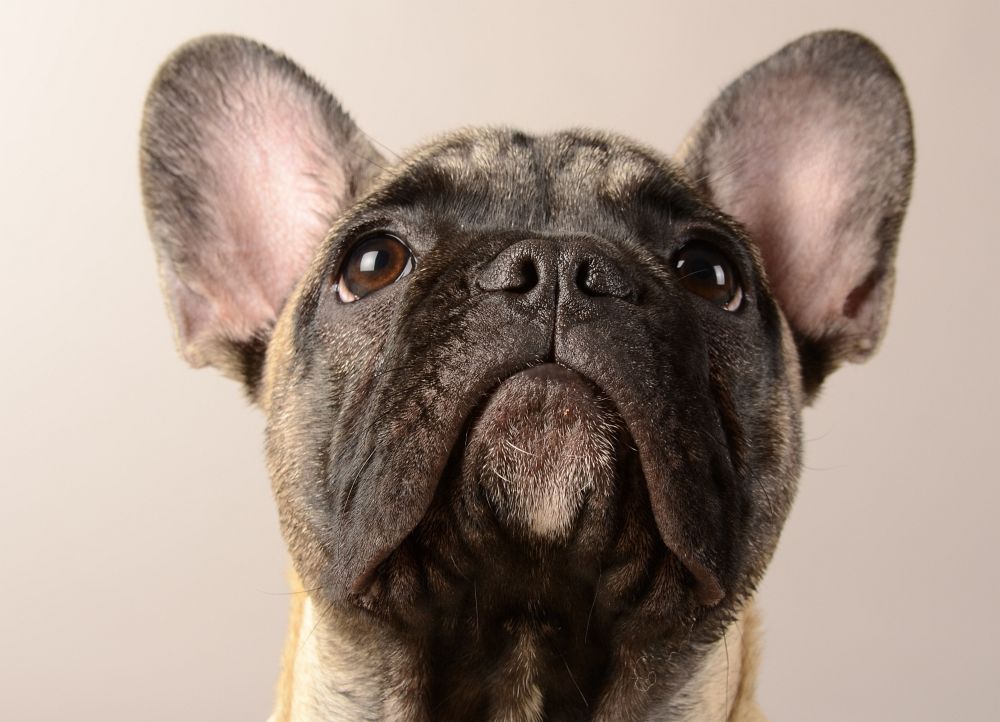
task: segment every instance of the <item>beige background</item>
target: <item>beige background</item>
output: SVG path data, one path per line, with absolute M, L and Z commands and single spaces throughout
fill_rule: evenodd
M 838 373 L 807 420 L 807 466 L 798 502 L 761 595 L 768 636 L 760 695 L 773 720 L 1000 720 L 997 532 L 998 274 L 1000 5 L 995 0 L 883 4 L 851 0 L 750 4 L 588 2 L 455 4 L 332 2 L 292 4 L 175 2 L 11 3 L 0 5 L 0 209 L 3 326 L 0 521 L 0 709 L 1 720 L 263 720 L 269 707 L 285 617 L 285 560 L 261 458 L 261 419 L 232 384 L 211 371 L 191 372 L 174 356 L 138 195 L 136 148 L 142 96 L 159 62 L 177 43 L 209 31 L 250 34 L 288 52 L 331 87 L 369 133 L 397 150 L 458 124 L 511 123 L 536 131 L 576 124 L 616 129 L 670 151 L 714 93 L 745 67 L 803 32 L 839 25 L 868 33 L 892 56 L 910 91 L 916 121 L 918 162 L 912 209 L 904 229 L 896 307 L 883 351 L 871 364 Z

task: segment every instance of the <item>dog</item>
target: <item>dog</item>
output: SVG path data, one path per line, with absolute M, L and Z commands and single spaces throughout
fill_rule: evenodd
M 881 50 L 860 35 L 834 30 L 802 37 L 753 67 L 720 94 L 672 160 L 616 134 L 576 130 L 536 136 L 503 127 L 452 132 L 400 158 L 385 157 L 323 87 L 283 55 L 239 37 L 211 36 L 184 45 L 163 64 L 148 95 L 141 134 L 141 177 L 148 223 L 179 350 L 193 367 L 211 365 L 239 381 L 266 416 L 266 456 L 297 591 L 273 720 L 763 720 L 753 694 L 758 639 L 752 601 L 792 503 L 802 462 L 801 413 L 839 364 L 868 359 L 883 335 L 892 294 L 897 243 L 910 192 L 914 153 L 910 114 L 902 82 Z

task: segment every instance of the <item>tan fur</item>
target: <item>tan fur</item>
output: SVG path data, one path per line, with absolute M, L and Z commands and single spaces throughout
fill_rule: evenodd
M 424 722 L 428 719 L 420 704 L 421 699 L 419 664 L 388 639 L 377 633 L 359 635 L 352 632 L 349 624 L 328 623 L 337 616 L 322 614 L 294 571 L 290 576 L 292 588 L 291 615 L 278 683 L 274 710 L 268 722 L 329 722 L 333 720 L 376 720 L 390 722 Z
M 291 602 L 287 636 L 282 656 L 281 669 L 277 685 L 276 706 L 269 722 L 289 722 L 293 700 L 295 660 L 298 654 L 301 636 L 301 631 L 307 597 L 306 593 L 297 574 L 293 570 L 289 572 L 290 594 Z
M 751 606 L 747 611 L 742 621 L 742 639 L 740 655 L 740 668 L 739 683 L 728 720 L 732 722 L 767 722 L 765 717 L 758 706 L 755 697 L 760 655 L 760 619 L 755 607 Z

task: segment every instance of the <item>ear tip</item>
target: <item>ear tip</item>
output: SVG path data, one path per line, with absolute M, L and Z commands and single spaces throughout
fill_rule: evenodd
M 822 79 L 821 84 L 830 87 L 839 85 L 858 98 L 878 97 L 882 106 L 893 114 L 896 136 L 907 155 L 913 156 L 912 119 L 904 84 L 890 59 L 877 43 L 867 36 L 852 30 L 835 28 L 816 31 L 797 38 L 762 60 L 729 85 L 687 136 L 674 156 L 690 169 L 695 177 L 702 177 L 701 155 L 723 125 L 730 125 L 730 116 L 736 112 L 734 106 L 742 99 L 752 103 L 760 88 L 785 75 L 812 74 Z
M 793 43 L 805 41 L 813 43 L 821 43 L 846 49 L 853 49 L 863 52 L 876 51 L 881 54 L 881 50 L 875 42 L 866 35 L 856 31 L 844 28 L 830 28 L 806 34 Z
M 247 67 L 255 61 L 266 60 L 280 62 L 283 56 L 257 40 L 233 34 L 206 34 L 189 40 L 176 47 L 161 64 L 151 84 L 147 99 L 147 106 L 165 93 L 193 82 L 197 83 L 200 76 L 215 78 L 230 72 L 235 68 Z
M 817 67 L 838 68 L 857 75 L 881 77 L 902 88 L 902 82 L 893 64 L 887 55 L 877 43 L 866 35 L 847 29 L 827 29 L 808 34 L 789 44 L 784 50 L 796 54 L 801 53 L 812 56 L 818 60 Z
M 144 147 L 156 124 L 157 118 L 161 113 L 168 116 L 182 115 L 186 112 L 196 112 L 204 101 L 197 96 L 220 97 L 220 88 L 235 83 L 258 84 L 262 78 L 278 78 L 305 91 L 344 132 L 346 114 L 337 101 L 322 84 L 283 53 L 258 40 L 234 34 L 217 33 L 203 35 L 189 40 L 176 47 L 161 64 L 147 92 L 141 137 Z
M 249 54 L 257 52 L 274 52 L 261 42 L 235 34 L 216 33 L 202 35 L 188 40 L 175 48 L 161 65 L 161 69 L 168 68 L 177 68 L 199 63 L 208 58 L 212 58 L 225 54 Z

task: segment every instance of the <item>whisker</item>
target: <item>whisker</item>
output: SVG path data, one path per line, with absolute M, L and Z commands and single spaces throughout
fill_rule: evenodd
M 294 596 L 302 594 L 307 594 L 318 591 L 323 590 L 323 584 L 314 588 L 308 589 L 288 590 L 281 592 L 276 592 L 259 589 L 255 590 L 257 593 L 269 596 Z
M 805 464 L 803 464 L 803 469 L 813 472 L 823 472 L 838 471 L 844 469 L 849 468 L 849 465 L 843 464 L 825 467 L 816 467 Z
M 473 584 L 474 600 L 475 620 L 475 626 L 476 634 L 477 640 L 480 636 L 479 629 L 479 618 L 478 601 L 477 582 L 474 581 Z
M 398 160 L 402 160 L 402 157 L 388 146 L 377 139 L 373 136 L 363 131 L 360 131 L 368 140 L 377 145 L 386 151 L 393 156 Z
M 321 622 L 324 615 L 333 609 L 335 603 L 333 599 L 331 598 L 326 605 L 325 611 L 321 615 L 317 609 L 316 620 L 309 632 L 299 643 L 299 652 L 301 653 L 305 644 L 309 641 Z
M 586 646 L 589 636 L 589 630 L 593 613 L 596 606 L 596 602 L 600 587 L 600 582 L 603 572 L 602 570 L 599 574 L 595 584 L 595 590 L 594 594 L 586 622 L 585 628 L 584 643 Z
M 574 676 L 563 654 L 559 653 L 560 658 L 563 662 L 570 679 L 580 695 L 586 707 L 589 708 L 589 702 L 576 681 Z
M 371 164 L 384 172 L 388 172 L 388 167 L 382 165 L 371 158 L 352 149 L 348 144 L 341 146 L 357 158 Z
M 730 661 L 727 638 L 725 628 L 723 632 L 724 647 L 726 656 L 726 672 L 725 695 L 725 699 L 723 709 L 723 722 L 728 719 L 730 704 L 729 693 L 730 687 L 729 683 L 730 671 Z
M 528 451 L 517 446 L 507 439 L 504 439 L 504 444 L 509 447 L 523 454 L 533 458 L 537 456 L 537 454 Z
M 345 500 L 351 500 L 357 483 L 361 475 L 374 455 L 378 447 L 376 444 L 354 476 L 346 495 Z

